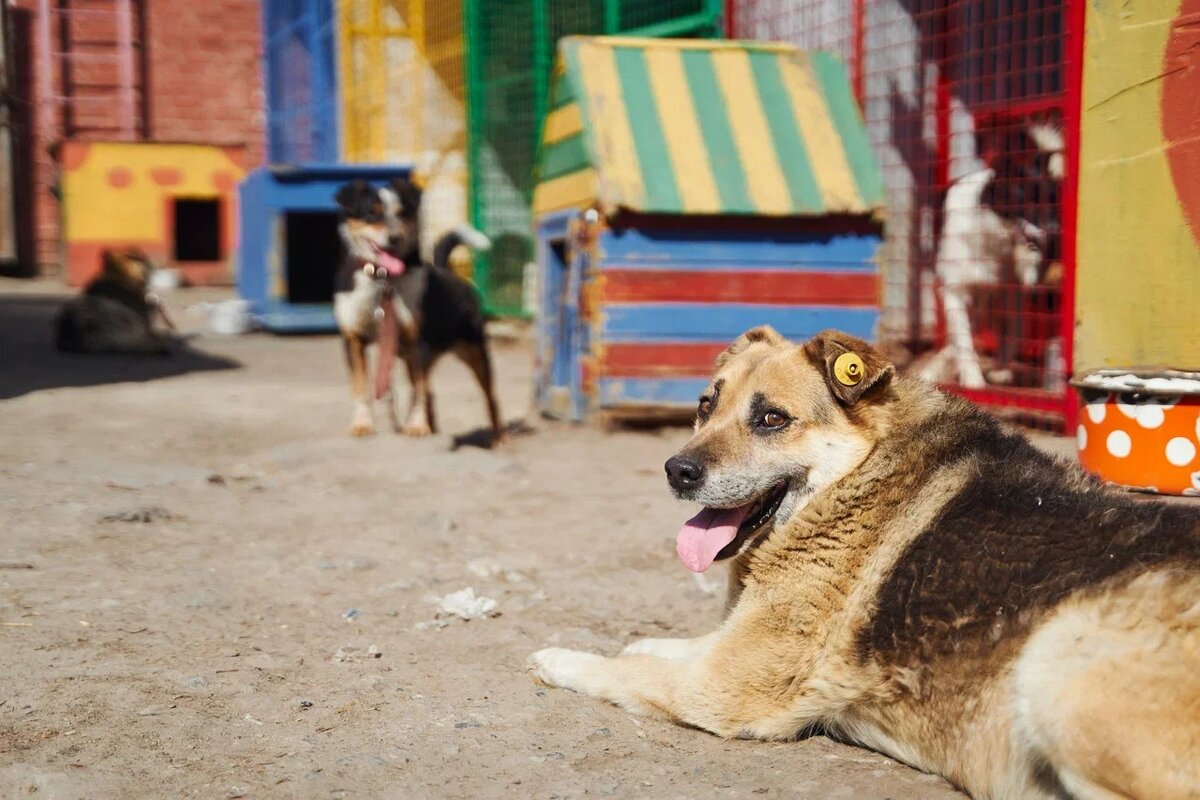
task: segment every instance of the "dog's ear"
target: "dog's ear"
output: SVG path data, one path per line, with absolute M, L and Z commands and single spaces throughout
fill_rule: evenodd
M 725 351 L 718 355 L 716 362 L 716 366 L 718 370 L 722 368 L 733 358 L 743 352 L 752 344 L 762 342 L 771 345 L 778 345 L 784 343 L 785 339 L 773 328 L 768 325 L 763 325 L 748 330 L 735 339 Z
M 894 373 L 894 365 L 867 342 L 839 331 L 827 330 L 808 341 L 803 348 L 804 355 L 821 371 L 832 394 L 844 405 L 851 406 L 868 396 L 876 396 L 888 388 Z
M 402 217 L 410 219 L 416 217 L 419 211 L 423 195 L 423 191 L 418 183 L 408 178 L 399 178 L 392 181 L 392 188 L 396 193 L 400 203 L 400 213 Z
M 352 210 L 356 200 L 362 196 L 365 192 L 370 190 L 369 184 L 364 180 L 360 179 L 356 179 L 342 186 L 335 194 L 333 198 L 338 205 L 347 211 Z

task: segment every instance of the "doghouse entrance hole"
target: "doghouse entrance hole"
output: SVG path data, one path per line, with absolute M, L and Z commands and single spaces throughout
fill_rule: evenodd
M 552 369 L 552 381 L 555 386 L 570 386 L 573 356 L 572 350 L 573 342 L 572 331 L 575 321 L 569 311 L 574 306 L 568 295 L 570 288 L 568 254 L 565 240 L 555 240 L 550 242 L 550 265 L 551 299 L 554 304 L 554 315 L 555 341 Z
M 287 281 L 287 302 L 296 304 L 332 302 L 335 277 L 341 253 L 337 214 L 326 212 L 292 212 L 285 215 L 285 258 Z
M 220 201 L 216 199 L 175 199 L 174 204 L 174 261 L 179 262 L 216 262 L 222 259 L 221 246 Z

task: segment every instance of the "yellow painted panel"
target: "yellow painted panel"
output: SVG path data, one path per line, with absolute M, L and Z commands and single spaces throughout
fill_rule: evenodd
M 770 130 L 758 93 L 754 88 L 756 84 L 747 53 L 743 50 L 717 50 L 712 53 L 713 64 L 751 197 L 759 211 L 766 214 L 786 214 L 792 212 L 792 202 L 775 149 L 772 145 Z
M 1164 54 L 1179 11 L 1180 2 L 1088 3 L 1080 158 L 1076 294 L 1075 371 L 1111 366 L 1171 366 L 1200 369 L 1200 248 L 1187 223 L 1171 174 L 1168 147 L 1161 130 L 1163 81 L 1172 79 L 1164 64 Z
M 827 208 L 860 208 L 861 202 L 853 173 L 847 160 L 842 140 L 835 127 L 819 83 L 806 53 L 797 52 L 795 59 L 780 59 L 784 83 L 794 108 L 799 126 L 808 151 L 816 182 Z
M 578 103 L 572 103 L 561 108 L 554 110 L 547 115 L 544 130 L 544 144 L 550 144 L 559 141 L 582 131 L 582 119 Z
M 63 168 L 64 239 L 69 242 L 100 241 L 158 241 L 166 230 L 167 200 L 174 197 L 208 199 L 228 194 L 217 182 L 231 186 L 242 179 L 244 171 L 222 148 L 200 145 L 133 143 L 91 143 L 81 163 Z
M 672 168 L 684 207 L 689 213 L 715 213 L 721 209 L 720 198 L 712 171 L 710 159 L 704 142 L 679 49 L 671 48 L 647 48 L 644 53 L 652 90 L 661 128 L 668 144 Z
M 645 199 L 639 163 L 616 68 L 613 48 L 585 41 L 579 46 L 577 56 L 580 64 L 593 145 L 596 151 L 597 163 L 603 165 L 604 182 L 599 188 L 601 201 L 608 207 L 623 205 L 635 208 L 641 208 Z
M 535 187 L 532 211 L 537 215 L 573 208 L 583 208 L 597 198 L 598 181 L 596 170 L 589 168 L 561 176 L 539 184 Z

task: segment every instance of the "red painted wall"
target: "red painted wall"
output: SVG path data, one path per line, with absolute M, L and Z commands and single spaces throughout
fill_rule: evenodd
M 265 115 L 261 64 L 260 3 L 255 0 L 211 0 L 187 3 L 168 0 L 132 0 L 142 8 L 145 43 L 143 95 L 140 66 L 137 70 L 138 102 L 144 112 L 144 140 L 244 147 L 246 168 L 261 166 L 265 150 Z M 34 129 L 32 147 L 34 186 L 33 219 L 38 270 L 44 274 L 60 274 L 62 257 L 59 236 L 60 211 L 54 192 L 58 171 L 54 153 L 63 136 L 63 115 L 56 112 L 54 126 L 46 131 L 40 123 L 38 44 L 36 34 L 28 50 Z M 79 111 L 75 121 L 82 129 L 75 137 L 81 140 L 121 140 L 108 129 L 116 118 L 115 109 L 92 104 L 90 112 Z M 115 70 L 106 65 L 90 67 L 90 74 L 78 73 L 76 79 L 103 84 L 114 82 Z M 113 0 L 71 0 L 70 7 L 111 10 Z M 16 7 L 32 11 L 35 35 L 38 0 L 13 0 Z M 56 66 L 51 73 L 55 94 L 63 94 L 61 71 Z M 57 50 L 59 39 L 58 19 L 53 19 L 52 36 Z M 111 33 L 97 30 L 97 38 L 108 39 Z

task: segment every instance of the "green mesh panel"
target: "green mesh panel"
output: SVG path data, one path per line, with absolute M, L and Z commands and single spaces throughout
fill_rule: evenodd
M 709 38 L 721 35 L 721 0 L 466 0 L 464 8 L 471 222 L 493 239 L 493 249 L 476 260 L 475 275 L 490 312 L 503 315 L 523 315 L 522 284 L 525 267 L 533 258 L 531 203 L 537 138 L 548 107 L 548 91 L 557 39 L 569 34 L 613 34 Z

